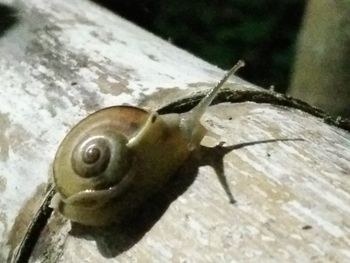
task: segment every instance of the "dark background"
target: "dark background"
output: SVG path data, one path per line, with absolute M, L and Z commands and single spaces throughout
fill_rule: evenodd
M 263 87 L 275 86 L 275 90 L 283 92 L 287 89 L 292 68 L 298 31 L 301 24 L 305 2 L 304 0 L 210 0 L 187 1 L 183 0 L 174 1 L 168 0 L 159 1 L 151 0 L 140 1 L 134 0 L 123 1 L 103 0 L 92 0 L 110 9 L 116 13 L 180 47 L 224 69 L 230 68 L 240 58 L 247 62 L 246 68 L 240 72 L 240 76 L 251 82 Z

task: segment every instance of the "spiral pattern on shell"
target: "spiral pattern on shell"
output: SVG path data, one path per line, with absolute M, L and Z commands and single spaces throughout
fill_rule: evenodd
M 126 144 L 140 131 L 147 120 L 149 116 L 148 112 L 137 108 L 126 106 L 116 106 L 99 111 L 89 116 L 76 125 L 66 136 L 60 146 L 55 158 L 54 167 L 54 179 L 58 191 L 64 199 L 83 191 L 106 190 L 117 185 L 128 173 L 133 161 L 133 154 Z
M 103 180 L 110 183 L 115 183 L 121 180 L 119 180 L 129 167 L 131 162 L 130 153 L 127 148 L 127 138 L 121 134 L 111 131 L 106 131 L 100 132 L 97 129 L 96 135 L 90 136 L 81 142 L 74 148 L 71 159 L 73 169 L 76 173 L 78 175 L 84 178 L 92 178 L 105 177 Z

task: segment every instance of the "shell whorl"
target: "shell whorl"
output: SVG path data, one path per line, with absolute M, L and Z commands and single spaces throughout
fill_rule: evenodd
M 133 160 L 133 155 L 127 145 L 130 140 L 136 135 L 146 122 L 149 117 L 149 113 L 141 109 L 127 106 L 117 106 L 104 109 L 89 116 L 76 125 L 66 137 L 61 144 L 55 158 L 54 167 L 54 179 L 59 193 L 60 193 L 64 199 L 84 191 L 97 190 L 107 190 L 113 187 L 115 188 L 122 179 L 127 175 Z
M 71 164 L 75 174 L 83 178 L 90 178 L 98 183 L 100 181 L 104 181 L 105 184 L 114 184 L 119 182 L 130 166 L 131 160 L 131 154 L 127 146 L 128 140 L 123 134 L 113 130 L 108 130 L 103 126 L 97 128 L 89 133 L 89 135 L 76 145 L 73 150 L 71 156 Z

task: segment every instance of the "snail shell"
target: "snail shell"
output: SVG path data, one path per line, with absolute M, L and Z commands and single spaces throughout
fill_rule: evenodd
M 103 109 L 92 114 L 81 121 L 67 134 L 58 149 L 53 166 L 54 182 L 57 193 L 55 198 L 56 202 L 55 208 L 68 219 L 81 224 L 95 226 L 103 226 L 120 220 L 128 213 L 138 206 L 149 196 L 165 184 L 170 177 L 199 145 L 206 131 L 200 123 L 200 119 L 222 85 L 243 63 L 239 63 L 229 71 L 216 87 L 211 90 L 197 106 L 187 113 L 161 115 L 135 107 L 127 106 L 116 106 Z
M 63 201 L 59 205 L 59 211 L 64 215 L 74 221 L 88 225 L 104 225 L 113 221 L 115 214 L 121 214 L 126 206 L 133 205 L 132 201 L 137 196 L 143 196 L 143 192 L 153 191 L 166 180 L 169 174 L 174 171 L 173 162 L 181 163 L 188 157 L 187 142 L 180 133 L 180 129 L 175 129 L 170 125 L 177 121 L 175 117 L 169 124 L 155 113 L 150 113 L 138 108 L 127 106 L 116 106 L 96 112 L 77 124 L 66 137 L 58 150 L 54 164 L 54 182 Z M 124 192 L 128 189 L 132 192 L 131 200 L 125 197 L 129 194 Z M 166 155 L 169 150 L 173 154 Z M 157 144 L 161 147 L 153 147 Z M 113 203 L 109 202 L 113 198 Z M 124 198 L 120 198 L 121 194 Z

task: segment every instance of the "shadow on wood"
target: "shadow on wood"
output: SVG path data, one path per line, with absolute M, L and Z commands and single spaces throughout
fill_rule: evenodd
M 84 226 L 76 223 L 72 223 L 72 228 L 70 234 L 76 237 L 91 240 L 95 240 L 100 253 L 105 257 L 109 258 L 114 257 L 129 249 L 137 243 L 156 223 L 166 211 L 170 204 L 186 191 L 194 181 L 198 173 L 198 167 L 207 165 L 212 166 L 215 171 L 222 186 L 226 193 L 231 204 L 235 204 L 236 202 L 229 187 L 224 170 L 224 159 L 225 155 L 236 149 L 263 143 L 269 143 L 283 141 L 301 141 L 304 139 L 271 139 L 237 144 L 229 146 L 225 146 L 221 143 L 214 147 L 209 147 L 201 146 L 200 151 L 194 154 L 191 158 L 169 181 L 164 188 L 145 202 L 142 207 L 129 216 L 121 223 L 106 227 L 100 228 Z
M 70 233 L 74 236 L 87 239 L 94 239 L 101 254 L 107 258 L 114 257 L 127 250 L 137 243 L 153 226 L 162 216 L 173 201 L 184 192 L 194 181 L 198 172 L 198 160 L 196 160 L 196 156 L 193 156 L 169 181 L 161 190 L 150 198 L 138 209 L 134 211 L 134 213 L 124 219 L 120 224 L 116 224 L 111 226 L 98 228 L 94 227 L 83 226 L 72 222 L 72 229 Z
M 225 155 L 234 150 L 249 146 L 252 146 L 257 144 L 277 142 L 286 141 L 304 141 L 300 138 L 290 139 L 286 138 L 284 139 L 273 139 L 261 140 L 249 142 L 242 143 L 229 146 L 223 146 L 224 142 L 222 142 L 215 147 L 211 147 L 201 146 L 200 155 L 201 153 L 201 159 L 200 157 L 201 162 L 199 166 L 209 165 L 213 167 L 220 183 L 225 191 L 228 197 L 228 199 L 231 204 L 235 204 L 237 202 L 234 198 L 231 190 L 229 187 L 224 170 L 224 164 L 223 160 Z

